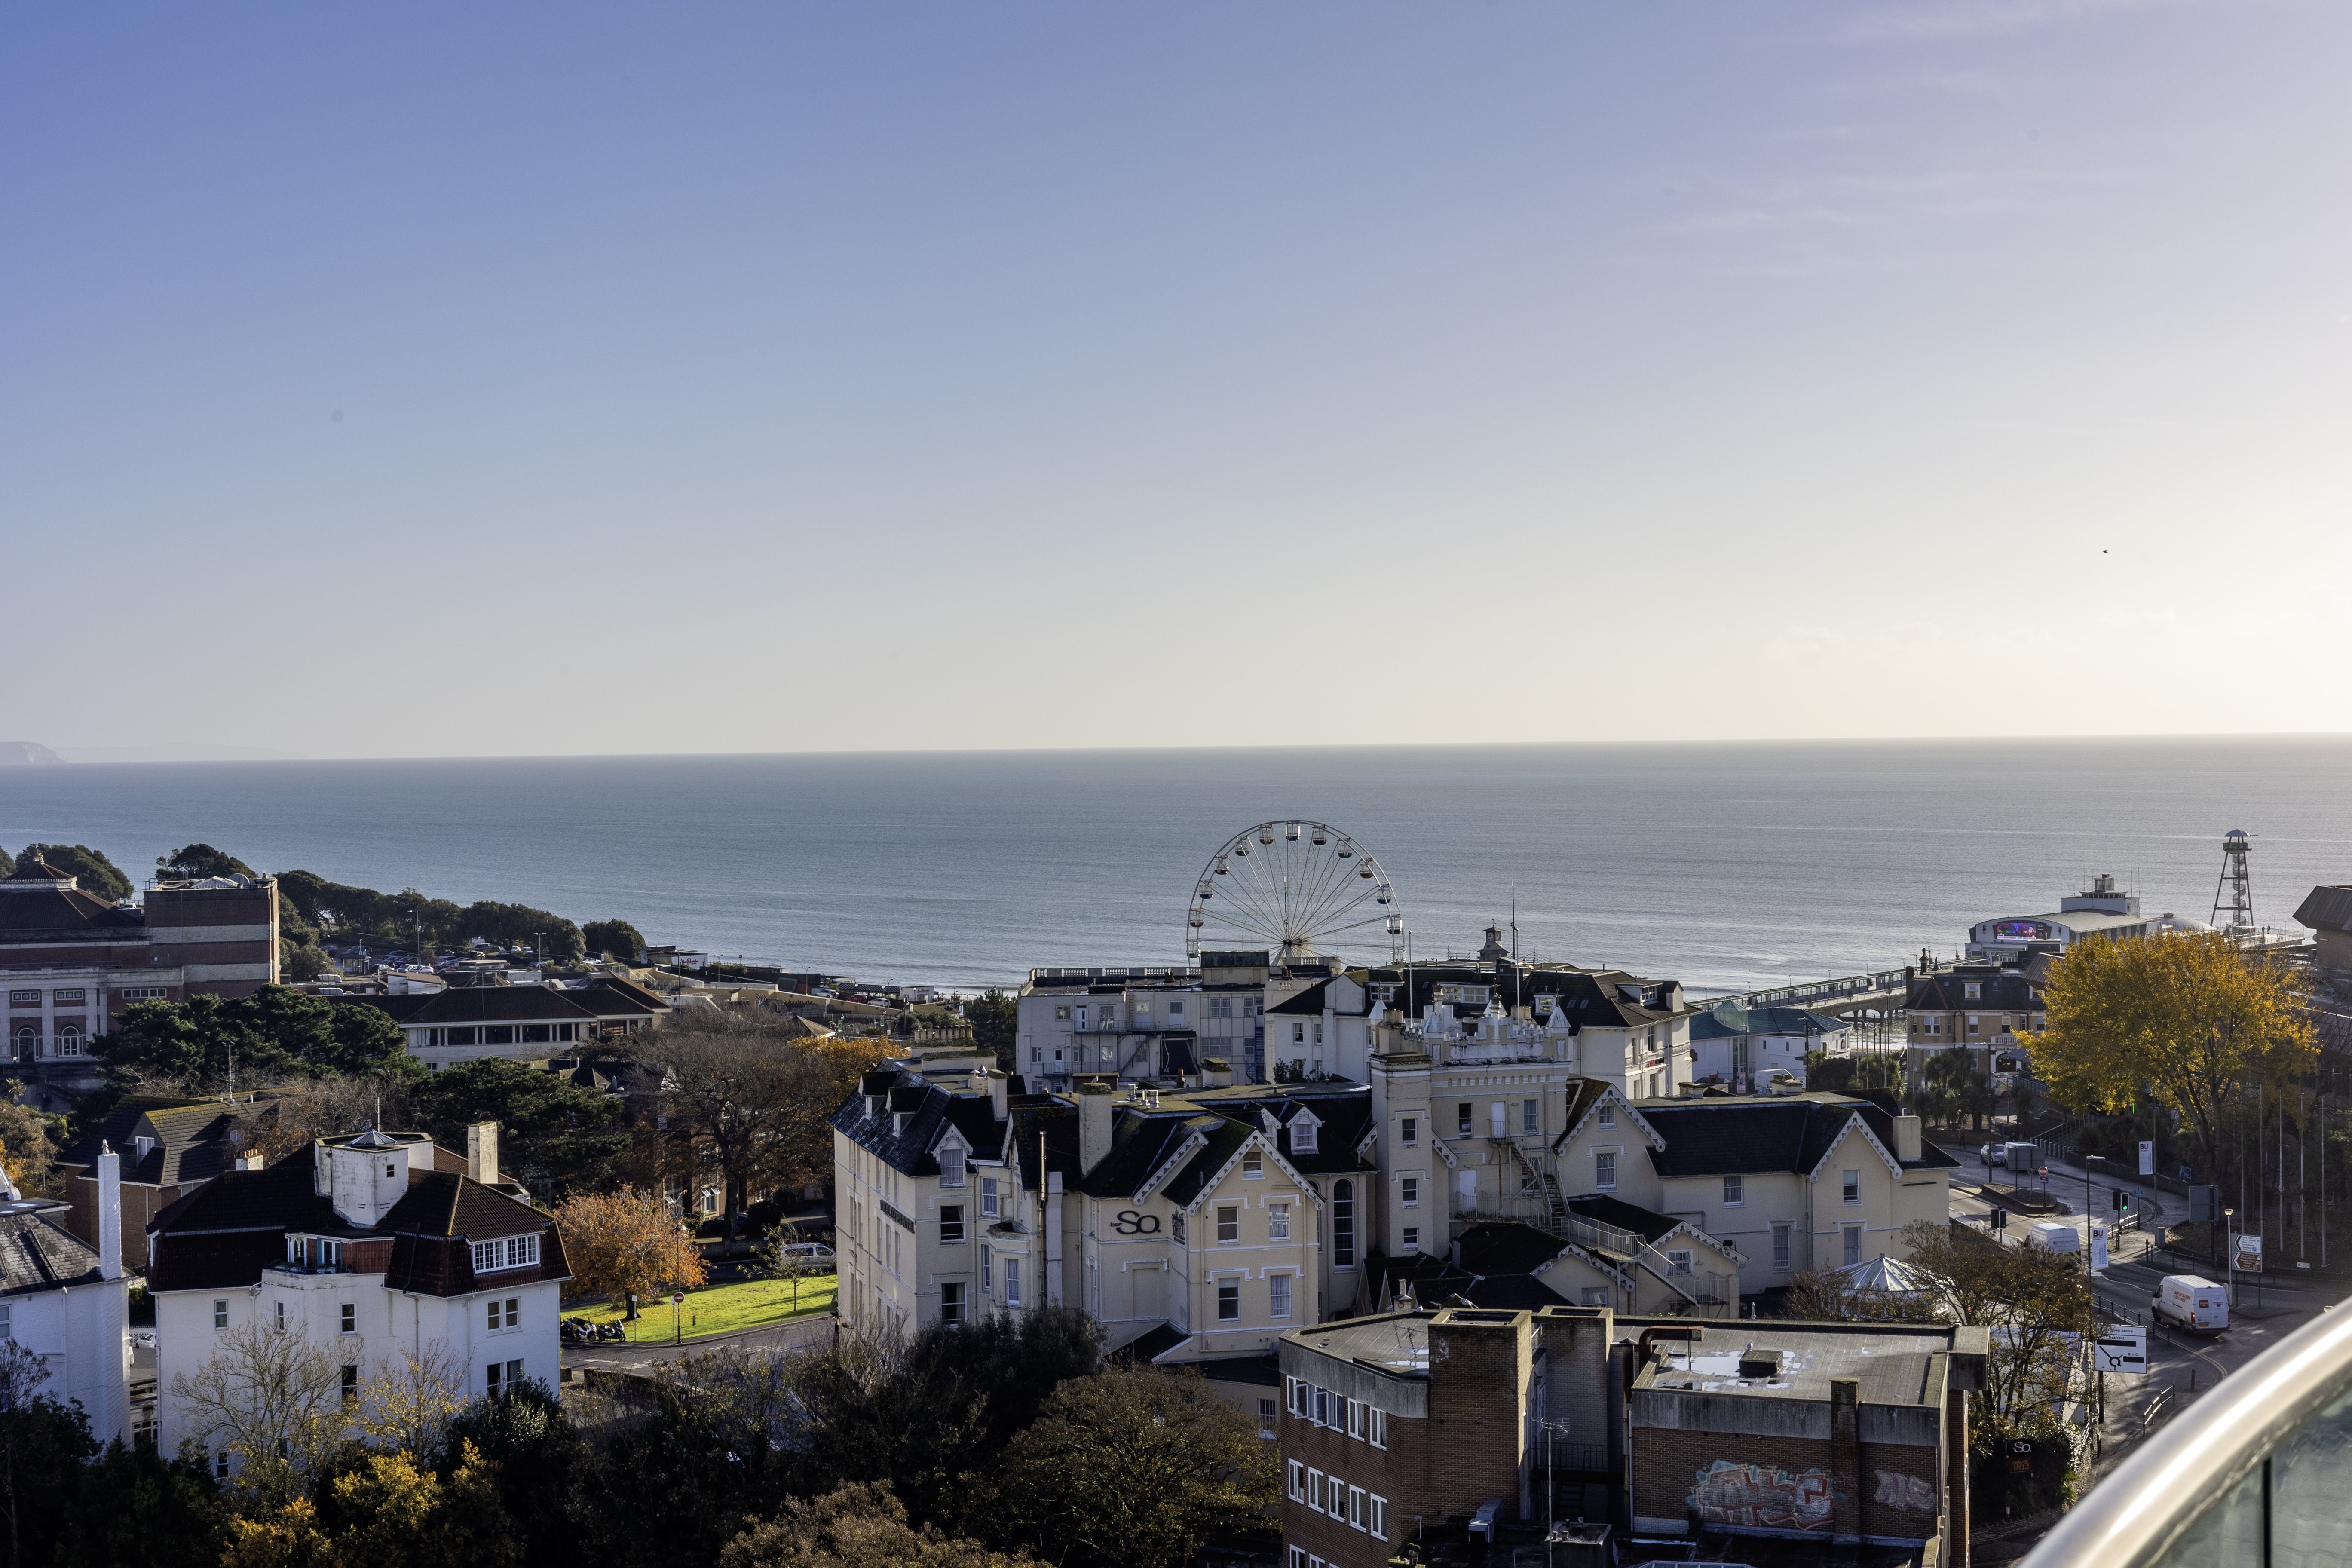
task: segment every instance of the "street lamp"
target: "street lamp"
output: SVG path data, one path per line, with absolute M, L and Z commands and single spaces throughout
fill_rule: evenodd
M 2224 1225 L 2221 1244 L 2231 1250 L 2225 1253 L 2225 1299 L 2233 1311 L 2235 1307 L 2234 1289 L 2234 1249 L 2230 1246 L 2233 1226 L 2234 1208 L 2225 1207 L 2222 1211 Z

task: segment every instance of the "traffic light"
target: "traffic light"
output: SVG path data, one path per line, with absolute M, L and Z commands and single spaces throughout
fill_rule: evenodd
M 2124 1212 L 2129 1208 L 2130 1196 L 2126 1192 L 2121 1189 L 2115 1189 L 2112 1194 L 2114 1210 L 2118 1213 Z
M 1996 1231 L 2005 1230 L 2009 1215 L 2006 1208 L 1995 1207 L 1990 1211 L 1990 1228 Z

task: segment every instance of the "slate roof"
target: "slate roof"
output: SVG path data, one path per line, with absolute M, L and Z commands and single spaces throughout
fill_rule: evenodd
M 1463 1293 L 1475 1308 L 1511 1310 L 1536 1310 L 1550 1307 L 1576 1304 L 1527 1274 L 1478 1278 Z
M 1529 1225 L 1515 1222 L 1483 1222 L 1465 1227 L 1459 1240 L 1459 1266 L 1475 1275 L 1530 1275 L 1547 1266 L 1567 1249 L 1568 1243 Z
M 1199 1113 L 1182 1110 L 1144 1110 L 1120 1115 L 1115 1111 L 1111 1151 L 1080 1184 L 1080 1190 L 1092 1197 L 1127 1196 L 1170 1159 L 1193 1133 L 1190 1124 Z
M 1167 1197 L 1180 1205 L 1189 1205 L 1239 1152 L 1254 1130 L 1234 1121 L 1208 1112 L 1199 1112 L 1186 1124 L 1189 1130 L 1205 1135 L 1206 1144 L 1164 1188 Z
M 121 1162 L 121 1180 L 139 1185 L 170 1186 L 202 1182 L 229 1168 L 243 1146 L 243 1133 L 252 1124 L 274 1117 L 274 1108 L 267 1105 L 245 1106 L 233 1110 L 215 1101 L 128 1100 L 115 1106 L 96 1128 L 57 1155 L 58 1164 L 93 1168 L 103 1145 L 113 1147 Z M 156 1140 L 142 1159 L 137 1155 L 136 1140 L 143 1135 Z
M 670 1011 L 670 1005 L 651 991 L 624 978 L 605 974 L 585 985 L 564 993 L 568 998 L 601 1018 L 656 1016 Z
M 1171 1323 L 1163 1322 L 1123 1345 L 1107 1358 L 1116 1363 L 1124 1364 L 1147 1363 L 1183 1343 L 1190 1336 L 1186 1331 L 1174 1328 Z
M 1249 1085 L 1198 1092 L 1183 1097 L 1202 1109 L 1246 1120 L 1263 1128 L 1262 1113 L 1270 1110 L 1280 1123 L 1276 1143 L 1280 1153 L 1304 1174 L 1353 1173 L 1377 1169 L 1355 1152 L 1371 1128 L 1370 1094 L 1367 1085 L 1346 1084 Z M 1290 1129 L 1301 1109 L 1310 1110 L 1318 1122 L 1315 1149 L 1306 1153 L 1293 1150 Z
M 2005 973 L 1990 966 L 1982 968 L 1965 967 L 1922 977 L 1915 982 L 1906 1006 L 1911 1011 L 2031 1011 L 2043 1005 L 2032 994 L 2032 982 L 2021 973 Z M 1965 987 L 1971 983 L 1981 987 L 1979 1000 L 1968 1000 Z
M 122 908 L 79 889 L 68 889 L 42 879 L 31 881 L 12 877 L 12 884 L 0 898 L 0 931 L 19 937 L 54 931 L 87 934 L 95 927 L 108 931 L 110 940 L 129 941 L 143 936 L 144 918 L 140 910 Z
M 70 1235 L 47 1216 L 64 1212 L 64 1205 L 51 1201 L 33 1200 L 0 1205 L 0 1296 L 15 1296 L 92 1281 L 100 1278 L 100 1261 L 96 1251 Z
M 1648 1242 L 1654 1243 L 1684 1223 L 1672 1216 L 1654 1212 L 1607 1194 L 1591 1194 L 1567 1199 L 1566 1206 L 1572 1212 L 1600 1223 L 1634 1233 Z
M 316 1194 L 314 1157 L 307 1147 L 258 1172 L 229 1171 L 165 1207 L 146 1227 L 152 1242 L 149 1279 L 152 1290 L 216 1288 L 256 1284 L 262 1270 L 284 1258 L 284 1237 L 294 1232 L 352 1240 L 391 1238 L 394 1244 L 386 1282 L 393 1288 L 445 1295 L 468 1293 L 474 1287 L 468 1242 L 536 1233 L 542 1237 L 539 1269 L 502 1271 L 498 1278 L 518 1281 L 569 1278 L 561 1236 L 547 1215 L 456 1171 L 411 1172 L 406 1193 L 374 1227 L 354 1226 L 336 1213 L 330 1199 Z
M 887 1065 L 863 1076 L 859 1087 L 828 1119 L 830 1126 L 903 1174 L 937 1176 L 940 1167 L 931 1151 L 944 1127 L 953 1125 L 969 1147 L 973 1159 L 1000 1159 L 1004 1129 L 995 1121 L 988 1096 L 953 1093 L 906 1068 Z M 879 1097 L 882 1103 L 869 1115 L 867 1097 Z M 1045 1097 L 1022 1097 L 1024 1109 Z M 1034 1165 L 1034 1133 L 1032 1130 L 1030 1152 Z
M 540 985 L 457 987 L 425 995 L 337 997 L 331 1000 L 348 1004 L 377 1006 L 405 1026 L 415 1026 L 521 1022 L 572 1022 L 593 1019 L 598 1016 L 574 999 L 576 994 Z M 397 1008 L 385 1004 L 406 1004 Z
M 1654 1165 L 1661 1176 L 1692 1176 L 1772 1172 L 1811 1173 L 1854 1118 L 1859 1116 L 1891 1154 L 1895 1145 L 1893 1116 L 1879 1104 L 1827 1093 L 1782 1097 L 1714 1098 L 1643 1103 L 1641 1115 L 1665 1139 L 1665 1149 L 1650 1151 Z M 1920 1161 L 1904 1163 L 1906 1169 L 1957 1168 L 1958 1161 L 1923 1138 Z
M 1309 1015 L 1319 1017 L 1325 1010 L 1325 998 L 1335 977 L 1327 977 L 1309 985 L 1296 994 L 1265 1010 L 1268 1015 Z
M 2352 886 L 2328 885 L 2315 887 L 2294 911 L 2294 920 L 2317 931 L 2352 931 Z

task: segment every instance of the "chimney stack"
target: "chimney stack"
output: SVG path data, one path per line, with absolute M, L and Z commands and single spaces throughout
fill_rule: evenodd
M 97 1248 L 100 1278 L 109 1280 L 122 1278 L 121 1249 L 121 1206 L 119 1155 L 103 1141 L 97 1163 Z
M 1232 1086 L 1233 1075 L 1229 1061 L 1223 1058 L 1211 1058 L 1204 1061 L 1206 1082 L 1209 1087 L 1221 1089 Z
M 485 1121 L 467 1125 L 467 1176 L 483 1184 L 495 1184 L 499 1181 L 499 1122 Z
M 1915 1114 L 1902 1114 L 1894 1118 L 1895 1152 L 1899 1162 L 1918 1162 L 1922 1157 L 1921 1118 Z
M 983 1075 L 991 1102 L 992 1119 L 1000 1123 L 1008 1119 L 1009 1079 L 1004 1071 L 991 1069 Z
M 1076 1085 L 1076 1095 L 1079 1114 L 1079 1163 L 1082 1174 L 1092 1172 L 1111 1150 L 1113 1127 L 1113 1089 L 1107 1084 L 1091 1081 Z

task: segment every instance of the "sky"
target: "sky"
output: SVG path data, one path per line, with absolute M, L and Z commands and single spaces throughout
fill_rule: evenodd
M 0 735 L 83 752 L 173 747 L 329 756 L 2345 731 L 2352 715 L 2352 9 L 2325 4 L 2011 0 L 1917 4 L 1350 4 L 9 6 L 0 19 L 0 552 L 18 605 L 0 668 Z

